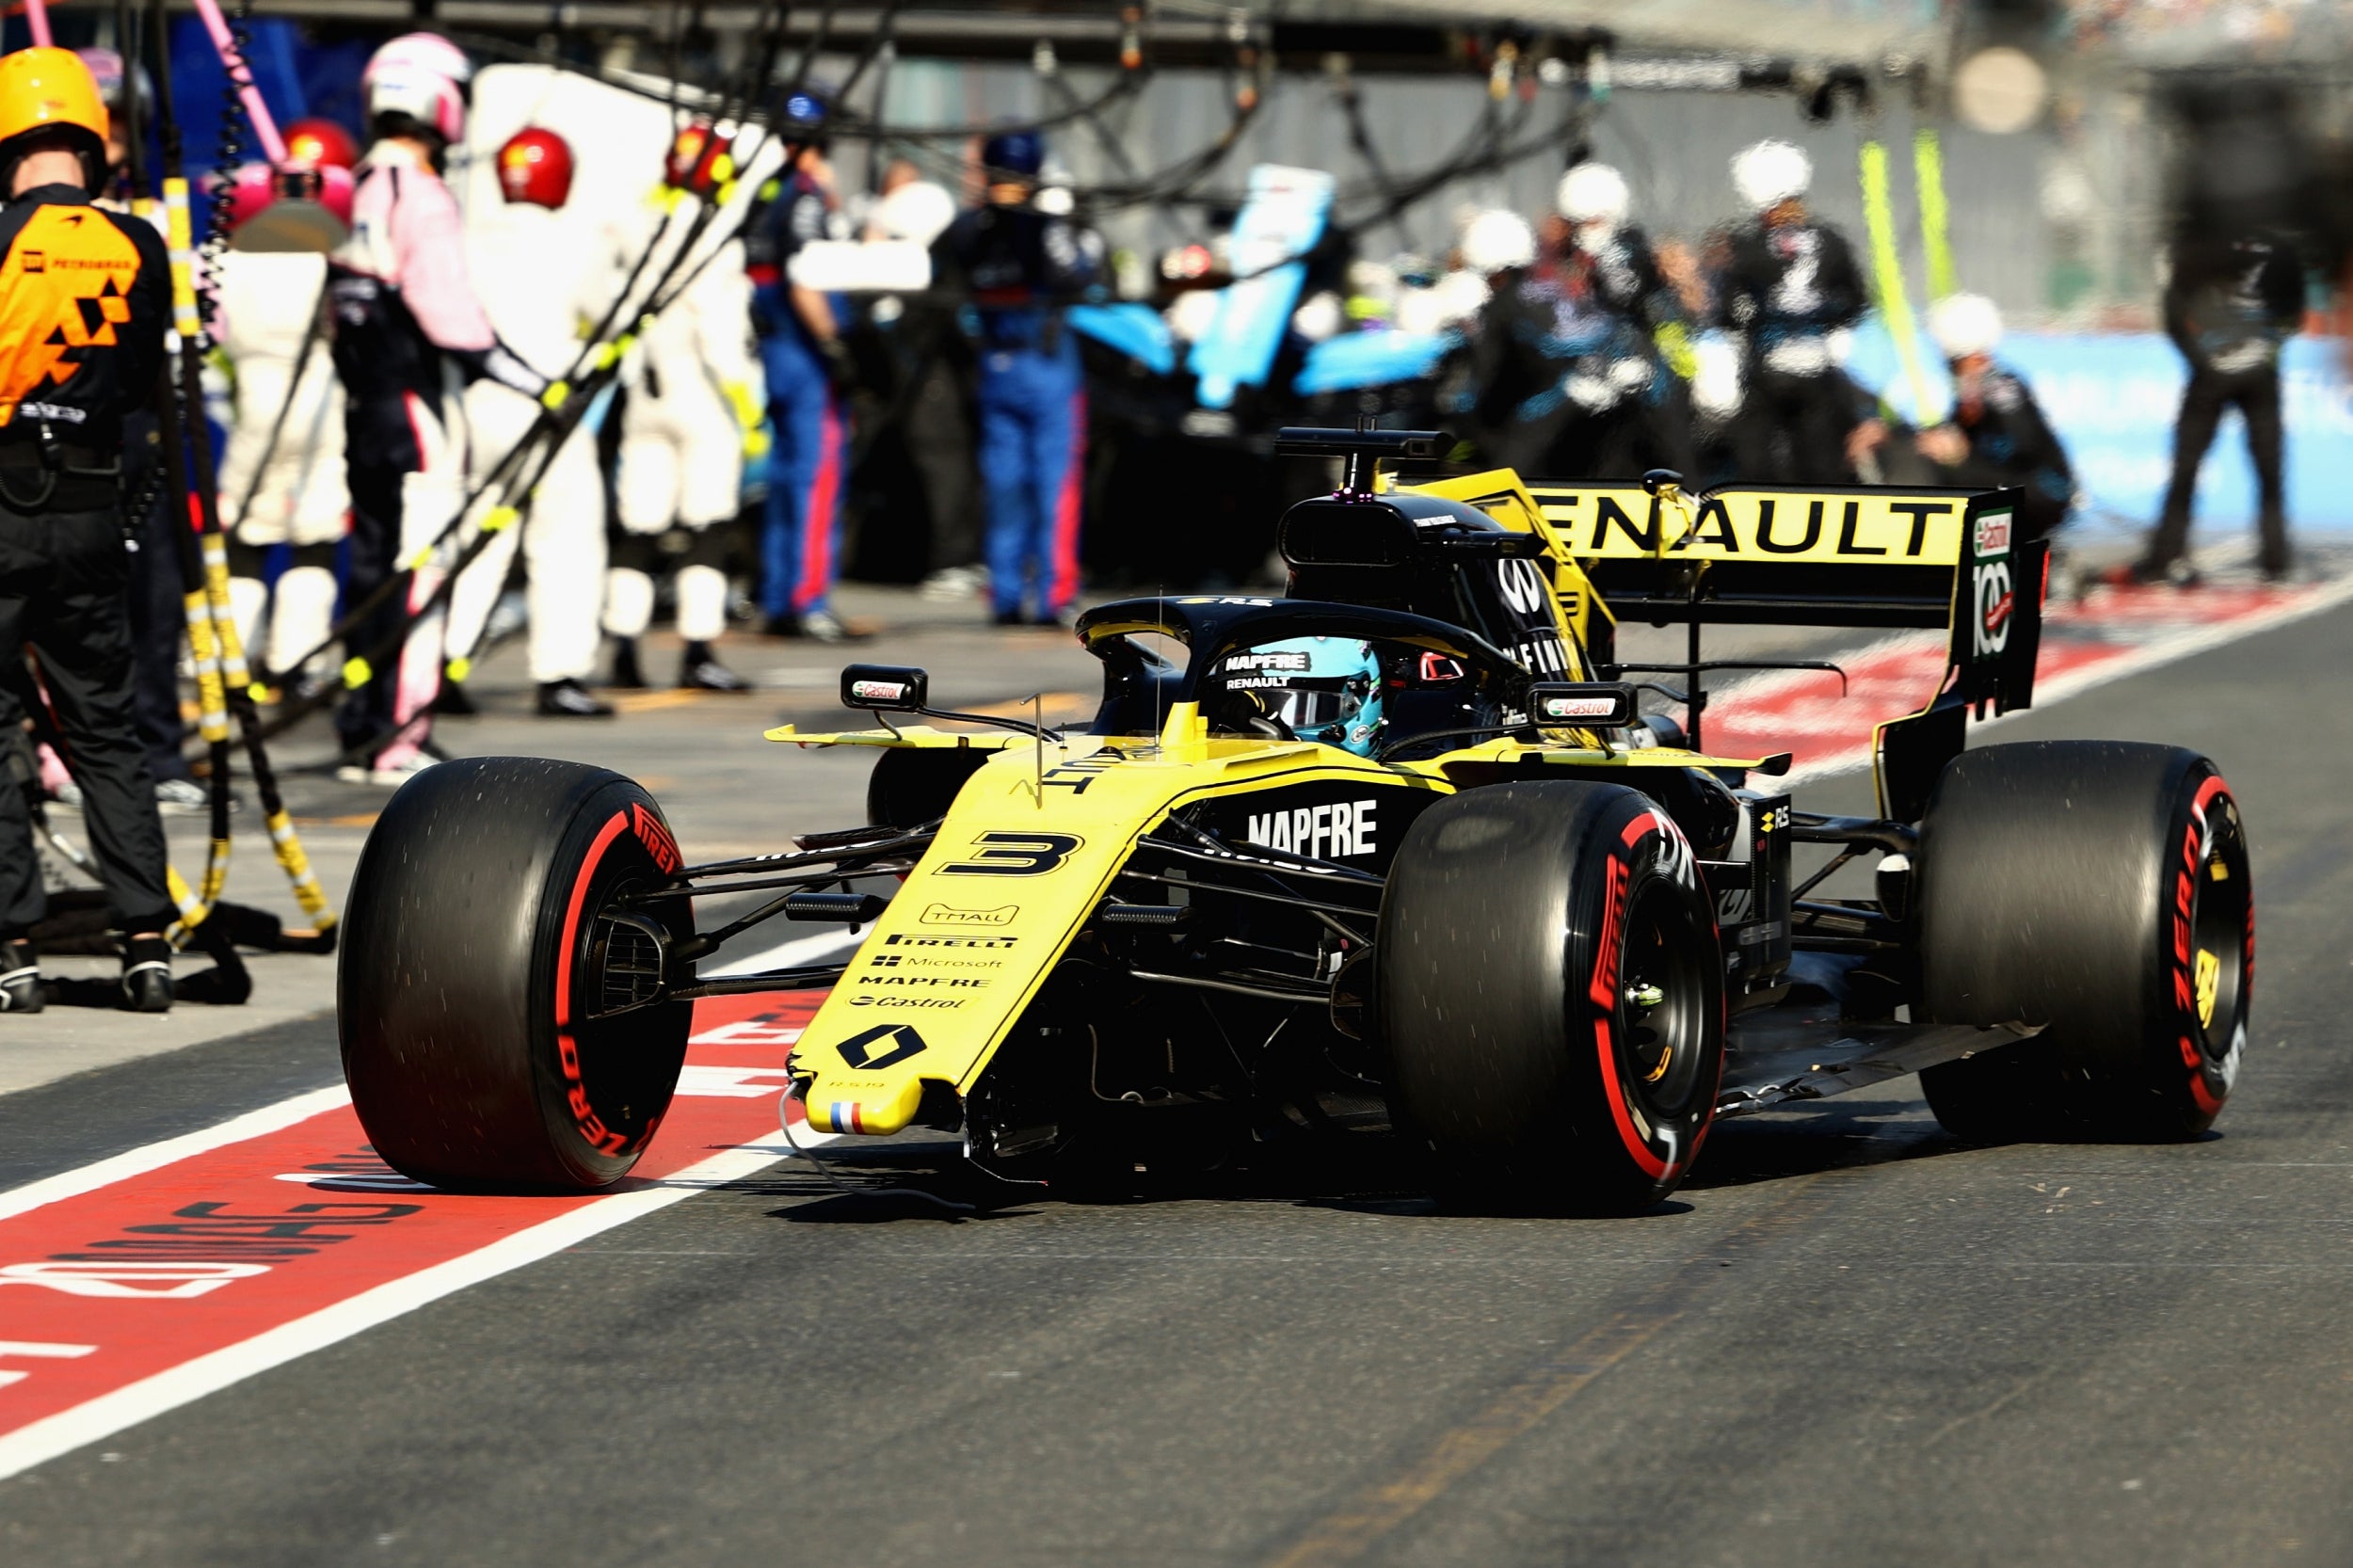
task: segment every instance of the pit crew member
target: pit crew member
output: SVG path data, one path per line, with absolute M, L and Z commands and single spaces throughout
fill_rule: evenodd
M 0 187 L 9 199 L 0 216 L 0 661 L 34 653 L 84 798 L 85 819 L 116 923 L 126 935 L 121 983 L 124 1005 L 140 1012 L 165 1012 L 172 1003 L 166 849 L 150 771 L 135 724 L 131 637 L 124 594 L 129 568 L 120 505 L 124 415 L 152 397 L 171 307 L 168 254 L 152 226 L 91 205 L 106 180 L 108 115 L 88 67 L 69 50 L 32 47 L 0 58 Z M 28 934 L 47 906 L 24 791 L 0 787 L 0 1011 L 38 1011 L 45 999 Z M 25 719 L 8 684 L 0 682 L 0 724 L 14 728 Z

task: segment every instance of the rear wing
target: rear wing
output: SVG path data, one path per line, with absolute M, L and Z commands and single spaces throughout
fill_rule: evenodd
M 1906 820 L 1916 818 L 1945 760 L 1961 750 L 1966 712 L 2004 712 L 2032 705 L 2048 547 L 2015 537 L 2023 494 L 2015 489 L 1727 486 L 1692 497 L 1672 487 L 1529 479 L 1497 472 L 1413 487 L 1478 504 L 1508 526 L 1538 532 L 1552 547 L 1562 611 L 1599 659 L 1609 660 L 1604 623 L 1684 624 L 1693 628 L 1689 676 L 1700 678 L 1699 628 L 1709 625 L 1784 625 L 1867 628 L 1945 628 L 1948 639 L 1947 673 L 1918 712 L 1881 724 L 1877 749 L 1883 812 Z M 1588 589 L 1600 604 L 1579 604 L 1577 589 Z
M 1599 486 L 1540 480 L 1527 481 L 1528 494 L 1619 621 L 1709 625 L 1761 624 L 1868 628 L 1947 628 L 1964 700 L 2000 712 L 2031 705 L 2047 547 L 2017 544 L 2014 529 L 2023 496 L 2017 489 L 1725 487 L 1690 498 L 1671 490 L 1654 496 L 1640 486 Z

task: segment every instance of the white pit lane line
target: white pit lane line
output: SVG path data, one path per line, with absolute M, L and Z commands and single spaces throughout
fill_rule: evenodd
M 440 1299 L 536 1262 L 608 1230 L 651 1214 L 705 1191 L 742 1179 L 793 1157 L 793 1150 L 780 1141 L 725 1151 L 640 1190 L 614 1194 L 483 1247 L 392 1281 L 0 1436 L 0 1480 L 415 1310 Z M 804 1148 L 835 1141 L 836 1135 L 806 1130 L 793 1134 Z M 300 1096 L 270 1111 L 316 1097 Z
M 155 1143 L 0 1193 L 0 1220 L 9 1219 L 54 1202 L 88 1193 L 217 1148 L 267 1135 L 349 1102 L 349 1089 L 340 1084 L 294 1096 L 233 1118 L 214 1127 Z

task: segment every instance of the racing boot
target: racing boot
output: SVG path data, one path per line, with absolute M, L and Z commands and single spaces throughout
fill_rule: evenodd
M 801 617 L 801 634 L 811 640 L 826 644 L 863 640 L 863 634 L 852 629 L 827 609 L 818 608 L 805 613 Z
M 614 656 L 609 679 L 605 683 L 608 688 L 622 690 L 645 690 L 648 684 L 643 676 L 639 659 L 637 639 L 633 637 L 616 637 Z
M 688 643 L 684 648 L 678 683 L 679 689 L 736 693 L 744 693 L 752 690 L 752 683 L 722 664 L 708 643 Z
M 158 935 L 133 936 L 125 939 L 120 985 L 126 1010 L 154 1014 L 168 1012 L 174 998 L 170 943 Z
M 0 1013 L 36 1013 L 41 1011 L 46 1000 L 34 949 L 28 940 L 18 938 L 0 943 Z
M 614 707 L 597 698 L 576 679 L 567 678 L 543 683 L 538 687 L 536 710 L 540 716 L 583 718 L 614 716 Z

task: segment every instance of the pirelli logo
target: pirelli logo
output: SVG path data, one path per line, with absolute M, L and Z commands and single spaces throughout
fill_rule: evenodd
M 1544 488 L 1534 492 L 1545 518 L 1568 539 L 1572 552 L 1580 558 L 1646 558 L 1930 566 L 1953 566 L 1961 560 L 1966 497 L 1949 492 L 1772 490 L 1732 488 L 1705 499 L 1662 504 L 1634 487 Z

